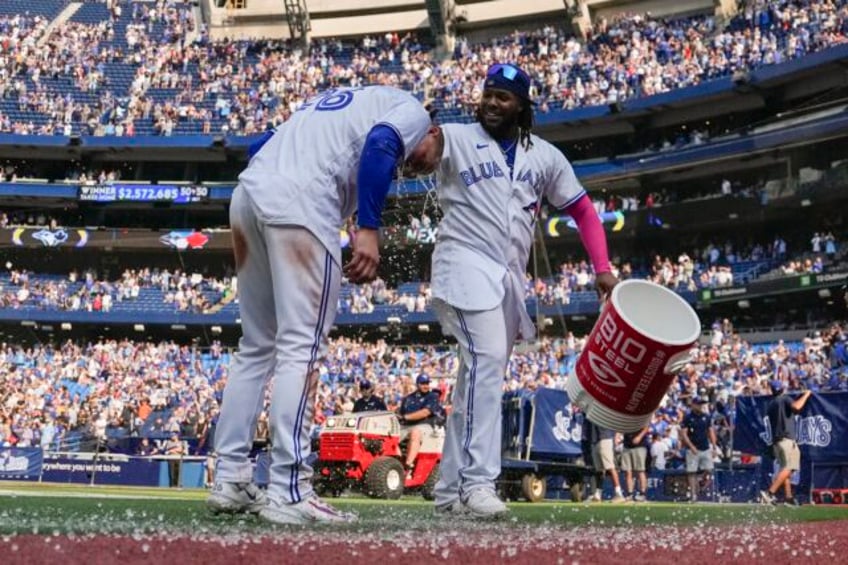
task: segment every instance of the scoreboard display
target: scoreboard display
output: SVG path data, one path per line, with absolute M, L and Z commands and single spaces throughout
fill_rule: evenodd
M 183 204 L 208 201 L 209 197 L 209 188 L 204 186 L 192 185 L 179 186 L 175 185 L 142 185 L 120 184 L 88 185 L 79 186 L 79 200 L 91 202 L 168 202 L 178 204 Z

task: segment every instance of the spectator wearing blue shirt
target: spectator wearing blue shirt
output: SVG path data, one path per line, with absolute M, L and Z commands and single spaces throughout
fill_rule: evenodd
M 693 402 L 692 409 L 683 419 L 680 431 L 682 444 L 686 449 L 686 468 L 689 487 L 689 499 L 692 503 L 698 500 L 699 492 L 698 472 L 703 472 L 702 480 L 704 485 L 709 484 L 714 466 L 713 456 L 717 449 L 717 439 L 709 409 L 709 398 L 705 396 L 697 396 Z
M 399 408 L 399 419 L 403 426 L 402 437 L 409 437 L 405 466 L 409 476 L 412 472 L 415 461 L 421 446 L 423 434 L 433 432 L 433 425 L 444 416 L 439 400 L 439 394 L 430 389 L 430 378 L 425 374 L 420 374 L 416 380 L 416 391 L 404 397 Z
M 786 505 L 795 505 L 790 479 L 792 472 L 800 470 L 800 450 L 797 444 L 797 432 L 795 420 L 795 415 L 802 411 L 812 392 L 807 390 L 797 399 L 793 401 L 785 392 L 785 384 L 781 381 L 775 380 L 770 383 L 773 393 L 773 397 L 767 406 L 767 416 L 772 436 L 772 446 L 780 468 L 768 490 L 760 492 L 761 502 L 768 504 L 775 504 L 775 494 L 783 487 Z
M 369 380 L 364 380 L 359 383 L 359 388 L 362 396 L 355 401 L 353 409 L 354 413 L 358 412 L 373 411 L 384 411 L 387 409 L 384 401 L 373 394 L 373 387 Z

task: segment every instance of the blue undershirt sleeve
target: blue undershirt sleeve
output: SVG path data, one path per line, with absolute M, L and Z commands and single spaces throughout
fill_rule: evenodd
M 380 124 L 371 129 L 366 139 L 360 159 L 357 177 L 358 197 L 358 227 L 377 229 L 382 225 L 381 219 L 384 203 L 393 179 L 394 173 L 404 154 L 403 142 L 394 129 L 387 125 Z

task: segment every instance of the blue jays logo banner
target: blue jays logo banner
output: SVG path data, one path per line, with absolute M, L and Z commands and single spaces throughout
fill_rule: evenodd
M 43 459 L 43 451 L 39 448 L 0 448 L 0 480 L 37 480 L 41 474 Z
M 90 234 L 86 229 L 56 228 L 32 228 L 18 227 L 11 230 L 11 243 L 16 246 L 21 247 L 85 247 L 89 241 Z
M 799 446 L 804 460 L 822 463 L 848 460 L 848 413 L 844 410 L 848 403 L 848 393 L 818 393 L 812 395 L 801 412 L 795 418 Z M 771 397 L 765 396 L 756 397 L 739 397 L 737 401 L 737 413 L 734 434 L 734 448 L 744 453 L 761 454 L 768 451 L 772 443 L 772 433 L 766 414 Z
M 577 457 L 581 455 L 580 441 L 582 430 L 582 424 L 573 411 L 573 407 L 565 391 L 545 388 L 539 388 L 532 398 L 535 418 L 532 433 L 531 450 L 536 453 L 548 454 L 554 458 L 558 456 L 564 458 Z

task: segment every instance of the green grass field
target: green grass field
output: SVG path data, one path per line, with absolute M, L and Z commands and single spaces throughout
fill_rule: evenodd
M 252 517 L 215 517 L 206 512 L 204 502 L 207 492 L 200 490 L 149 489 L 125 487 L 94 487 L 0 482 L 0 535 L 31 533 L 52 534 L 56 533 L 75 534 L 100 533 L 128 534 L 181 533 L 220 535 L 235 531 L 261 533 L 275 529 Z M 620 505 L 561 502 L 513 503 L 508 520 L 518 526 L 543 526 L 565 529 L 570 526 L 627 527 L 668 525 L 687 526 L 778 524 L 825 520 L 848 520 L 848 507 L 824 506 L 807 506 L 799 508 L 767 507 L 758 505 L 722 504 L 645 503 Z M 398 501 L 376 501 L 371 499 L 342 497 L 333 501 L 340 507 L 356 511 L 361 517 L 359 523 L 344 527 L 351 532 L 371 532 L 386 528 L 394 532 L 421 528 L 455 530 L 467 524 L 470 529 L 476 526 L 470 521 L 446 520 L 433 516 L 432 504 L 416 497 L 405 498 Z

